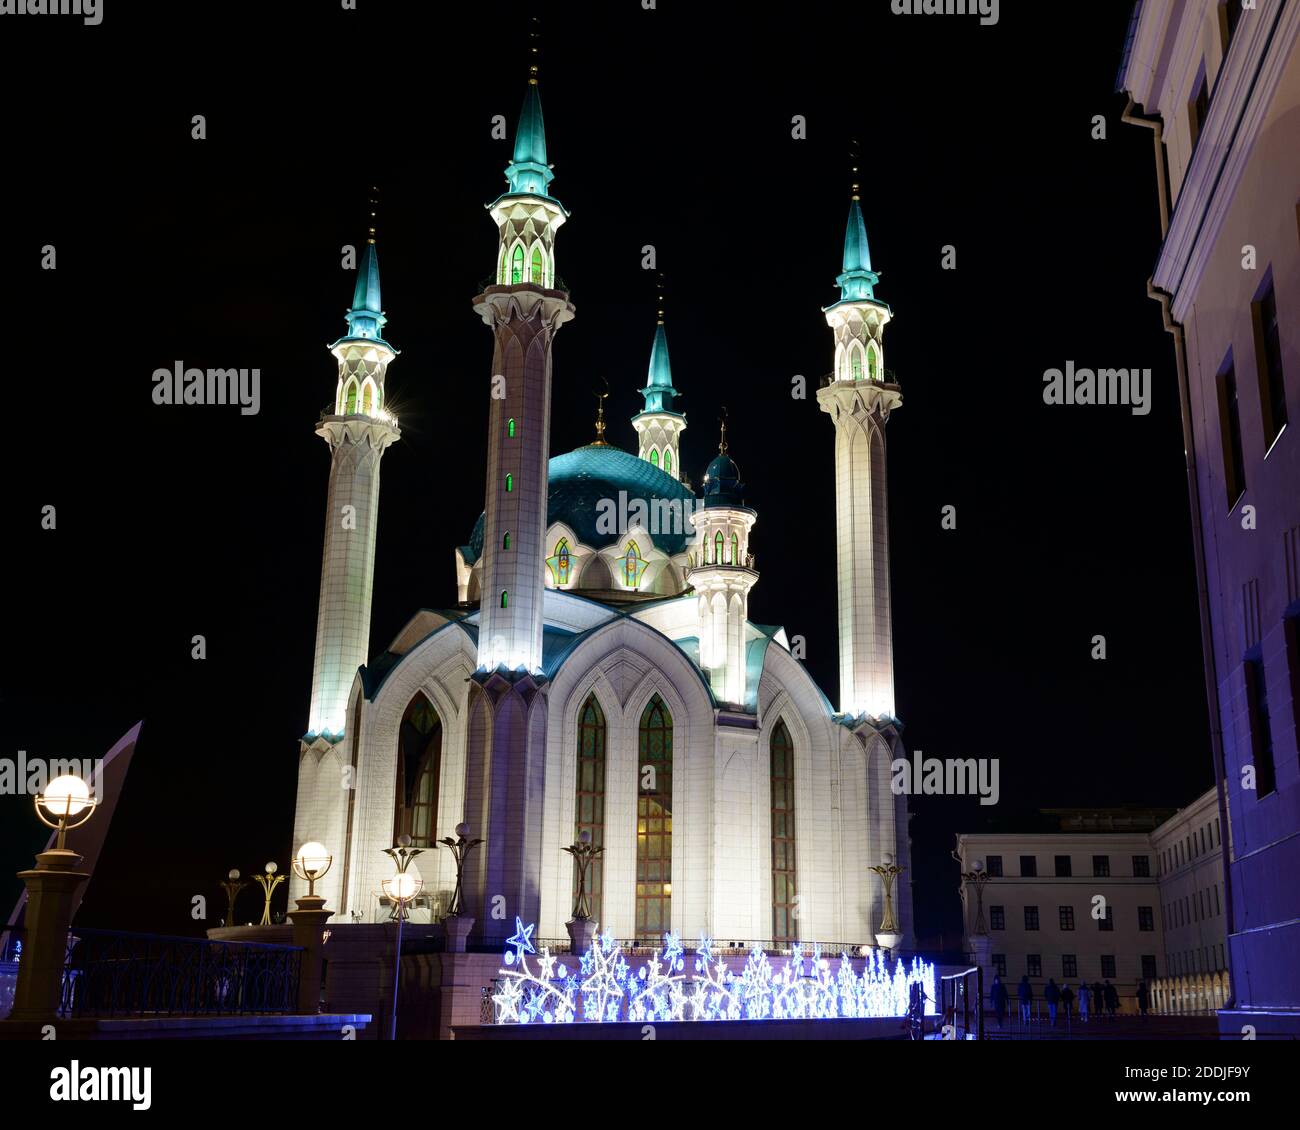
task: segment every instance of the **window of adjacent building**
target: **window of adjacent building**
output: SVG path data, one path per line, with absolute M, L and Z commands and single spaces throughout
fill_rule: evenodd
M 1237 384 L 1234 363 L 1230 352 L 1216 378 L 1218 398 L 1223 469 L 1228 504 L 1230 510 L 1234 507 L 1246 488 L 1246 482 L 1240 422 Z
M 1283 376 L 1279 320 L 1271 270 L 1258 296 L 1252 304 L 1252 312 L 1259 385 L 1264 430 L 1265 452 L 1269 449 L 1287 422 L 1286 391 Z
M 1247 658 L 1243 664 L 1247 696 L 1247 703 L 1253 759 L 1255 770 L 1255 794 L 1257 799 L 1273 792 L 1276 786 L 1272 738 L 1263 662 L 1257 658 Z
M 1073 931 L 1075 927 L 1074 907 L 1070 906 L 1058 906 L 1059 924 L 1060 931 Z
M 1024 909 L 1024 927 L 1026 931 L 1036 931 L 1040 929 L 1039 920 L 1039 908 L 1036 906 L 1026 906 Z
M 1036 978 L 1042 976 L 1041 954 L 1028 954 L 1026 957 L 1026 971 L 1028 976 Z
M 1005 979 L 1007 976 L 1006 954 L 992 954 L 990 959 L 995 972 L 999 977 Z
M 1072 979 L 1078 976 L 1077 960 L 1077 956 L 1073 954 L 1063 954 L 1061 959 L 1062 963 L 1062 974 L 1063 978 Z
M 437 710 L 423 693 L 417 692 L 406 709 L 399 727 L 394 834 L 394 843 L 402 835 L 411 835 L 412 847 L 433 848 L 439 790 L 443 730 Z
M 1156 956 L 1148 954 L 1141 956 L 1141 967 L 1143 979 L 1149 981 L 1154 980 L 1158 977 L 1157 968 Z
M 1105 855 L 1093 855 L 1093 871 L 1094 877 L 1110 877 L 1110 869 L 1109 856 Z
M 1154 908 L 1150 906 L 1138 906 L 1138 925 L 1140 931 L 1154 931 Z
M 636 938 L 643 940 L 661 941 L 663 933 L 671 929 L 672 795 L 672 747 L 673 725 L 668 708 L 656 693 L 645 707 L 640 720 L 638 738 L 636 897 Z
M 1101 969 L 1101 976 L 1108 979 L 1116 977 L 1116 963 L 1114 955 L 1101 955 L 1100 959 Z
M 1113 931 L 1114 927 L 1113 907 L 1107 904 L 1103 916 L 1097 919 L 1099 930 L 1105 932 Z
M 1056 855 L 1054 859 L 1056 877 L 1071 877 L 1072 872 L 1071 867 L 1071 857 L 1068 855 Z
M 1022 855 L 1020 858 L 1020 873 L 1022 877 L 1037 877 L 1036 857 L 1031 855 Z
M 793 744 L 784 721 L 779 719 L 770 740 L 771 818 L 773 908 L 773 940 L 792 941 L 796 936 L 795 799 Z
M 1005 907 L 999 906 L 990 906 L 990 930 L 1005 930 Z
M 1203 60 L 1194 88 L 1193 96 L 1188 104 L 1188 115 L 1191 147 L 1194 151 L 1208 114 L 1209 98 L 1209 89 Z
M 595 695 L 591 694 L 586 701 L 579 717 L 576 778 L 575 843 L 584 831 L 589 833 L 592 848 L 604 848 L 604 839 L 607 726 L 604 714 Z M 586 886 L 592 922 L 602 922 L 603 860 L 597 855 L 588 865 Z M 577 895 L 578 868 L 575 860 L 573 876 L 574 899 Z
M 1134 855 L 1132 858 L 1132 868 L 1134 877 L 1150 877 L 1150 865 L 1149 856 L 1145 855 Z
M 1003 867 L 1001 855 L 989 855 L 986 860 L 986 872 L 992 878 L 999 878 L 1003 876 Z

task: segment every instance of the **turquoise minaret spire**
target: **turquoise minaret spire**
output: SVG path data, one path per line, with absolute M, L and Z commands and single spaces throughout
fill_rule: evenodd
M 345 316 L 349 329 L 346 337 L 384 341 L 381 331 L 388 321 L 382 310 L 380 280 L 377 253 L 375 229 L 371 227 L 363 249 L 351 308 Z
M 548 187 L 554 175 L 547 161 L 547 155 L 544 123 L 539 91 L 536 64 L 530 68 L 530 77 L 519 119 L 512 160 L 505 170 L 510 194 L 528 194 L 549 197 Z
M 874 298 L 873 287 L 879 280 L 879 275 L 872 270 L 865 223 L 855 184 L 849 211 L 842 263 L 842 272 L 835 280 L 841 291 L 841 301 L 855 301 Z
M 640 391 L 645 401 L 644 409 L 631 419 L 638 434 L 639 458 L 644 459 L 680 481 L 680 437 L 686 426 L 685 416 L 673 408 L 674 397 L 682 395 L 673 385 L 664 318 L 662 283 L 661 279 L 657 323 L 651 351 L 646 384 Z

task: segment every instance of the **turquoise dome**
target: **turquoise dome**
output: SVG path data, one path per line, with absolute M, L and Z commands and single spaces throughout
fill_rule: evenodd
M 695 500 L 692 492 L 675 478 L 649 462 L 613 446 L 592 444 L 552 458 L 548 465 L 548 496 L 547 525 L 561 521 L 572 528 L 581 542 L 594 548 L 603 548 L 618 541 L 619 533 L 598 533 L 599 505 L 603 499 L 610 499 L 618 506 L 620 490 L 626 492 L 628 507 L 637 499 L 643 499 L 648 506 L 657 499 Z M 652 533 L 655 546 L 669 554 L 681 553 L 695 532 L 684 515 L 681 532 Z M 477 561 L 482 552 L 485 515 L 480 515 L 470 539 L 471 560 Z

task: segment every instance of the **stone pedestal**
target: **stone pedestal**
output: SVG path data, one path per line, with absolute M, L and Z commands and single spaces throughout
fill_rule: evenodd
M 296 899 L 297 909 L 289 912 L 293 930 L 293 944 L 303 948 L 299 981 L 298 1014 L 314 1015 L 319 1012 L 322 987 L 323 966 L 324 926 L 334 912 L 324 909 L 325 898 L 312 895 Z
M 446 951 L 450 953 L 464 953 L 466 949 L 466 940 L 475 922 L 475 918 L 471 916 L 460 915 L 445 917 L 442 923 L 445 931 L 446 943 Z
M 24 920 L 26 935 L 16 981 L 14 1003 L 8 1020 L 18 1022 L 49 1022 L 56 1018 L 61 1001 L 63 973 L 74 893 L 90 875 L 74 870 L 83 858 L 71 850 L 55 850 L 38 853 L 36 869 L 17 873 L 26 885 L 28 896 Z
M 583 954 L 589 950 L 596 934 L 597 925 L 592 919 L 575 919 L 565 923 L 571 943 L 571 949 L 574 954 Z

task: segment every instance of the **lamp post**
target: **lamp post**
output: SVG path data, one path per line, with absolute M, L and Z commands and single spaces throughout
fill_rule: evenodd
M 245 888 L 250 885 L 250 881 L 242 879 L 239 870 L 231 868 L 226 879 L 221 881 L 220 885 L 226 894 L 228 905 L 225 925 L 229 927 L 237 925 L 235 917 L 235 904 L 239 893 Z
M 55 848 L 37 854 L 35 869 L 17 873 L 26 885 L 28 898 L 24 918 L 26 940 L 18 970 L 10 1021 L 49 1022 L 58 1015 L 62 998 L 64 966 L 75 892 L 90 875 L 75 870 L 83 857 L 66 847 L 66 833 L 87 823 L 98 804 L 85 781 L 73 774 L 56 777 L 34 800 L 36 814 L 41 823 L 57 831 Z
M 408 869 L 411 863 L 424 850 L 410 847 L 412 840 L 409 835 L 403 834 L 395 847 L 383 850 L 393 861 L 396 869 L 393 875 L 382 882 L 383 892 L 395 906 L 390 918 L 395 917 L 398 923 L 396 936 L 393 999 L 391 1012 L 390 1039 L 396 1040 L 398 993 L 400 983 L 401 951 L 403 927 L 407 914 L 408 905 L 420 892 L 424 883 L 417 873 L 411 873 Z
M 264 893 L 264 910 L 259 925 L 272 925 L 271 902 L 275 889 L 286 877 L 281 874 L 277 874 L 278 866 L 274 861 L 267 861 L 264 873 L 254 875 L 253 879 L 262 886 Z M 312 843 L 303 847 L 320 848 L 321 845 Z M 295 872 L 297 860 L 295 859 Z
M 319 842 L 312 841 L 301 846 L 292 861 L 292 869 L 299 878 L 309 882 L 308 894 L 296 899 L 296 909 L 289 912 L 294 944 L 303 949 L 299 979 L 298 1010 L 299 1014 L 316 1014 L 319 1010 L 323 968 L 324 925 L 334 912 L 324 909 L 325 899 L 315 894 L 314 883 L 328 872 L 332 865 L 332 853 Z M 270 895 L 275 886 L 264 883 L 267 892 L 265 922 L 269 922 Z M 254 876 L 259 881 L 274 874 L 275 864 L 267 863 L 267 876 Z
M 464 822 L 455 825 L 456 839 L 445 837 L 437 842 L 452 851 L 456 867 L 456 883 L 448 911 L 443 920 L 448 952 L 464 952 L 467 936 L 474 923 L 474 918 L 463 915 L 463 872 L 466 857 L 470 851 L 484 842 L 482 838 L 470 838 L 470 825 Z
M 985 935 L 987 931 L 983 909 L 982 894 L 983 887 L 990 877 L 985 871 L 983 860 L 978 859 L 973 861 L 971 870 L 962 872 L 961 877 L 965 883 L 971 883 L 975 885 L 977 900 L 977 913 L 973 931 L 974 935 Z
M 577 842 L 561 849 L 573 857 L 578 870 L 578 881 L 571 921 L 566 922 L 573 953 L 585 953 L 590 946 L 597 924 L 591 921 L 590 895 L 586 888 L 587 874 L 594 860 L 603 855 L 603 848 L 592 845 L 590 830 L 580 831 Z
M 894 880 L 906 869 L 894 862 L 892 853 L 884 853 L 881 864 L 868 868 L 882 879 L 884 892 L 882 922 L 876 934 L 876 943 L 890 952 L 902 941 L 894 916 L 892 902 L 892 891 Z

